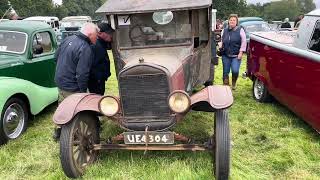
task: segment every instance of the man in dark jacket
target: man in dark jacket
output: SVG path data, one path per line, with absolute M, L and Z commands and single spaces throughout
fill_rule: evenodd
M 56 53 L 56 59 L 57 63 L 55 77 L 55 81 L 58 87 L 59 91 L 59 103 L 63 101 L 66 97 L 74 93 L 87 92 L 88 87 L 89 75 L 91 66 L 93 61 L 94 55 L 91 45 L 96 43 L 97 35 L 98 31 L 98 27 L 92 23 L 87 23 L 82 27 L 81 31 L 76 35 L 71 36 L 65 39 L 60 46 Z
M 106 23 L 102 23 L 98 25 L 100 32 L 98 33 L 98 37 L 96 45 L 93 48 L 95 57 L 92 66 L 90 74 L 89 87 L 88 85 L 90 93 L 94 93 L 102 95 L 104 95 L 105 89 L 105 82 L 111 74 L 110 69 L 110 62 L 107 51 L 111 49 L 112 35 L 114 31 L 110 25 Z
M 75 93 L 83 93 L 87 92 L 91 65 L 93 61 L 94 55 L 91 45 L 96 43 L 97 38 L 97 34 L 99 30 L 97 26 L 92 23 L 87 23 L 82 27 L 81 31 L 76 35 L 71 36 L 66 38 L 62 43 L 56 52 L 55 56 L 57 63 L 55 77 L 55 81 L 57 85 L 59 93 L 59 104 L 67 97 Z M 57 141 L 60 137 L 61 131 L 61 127 L 56 127 L 54 131 L 53 138 Z

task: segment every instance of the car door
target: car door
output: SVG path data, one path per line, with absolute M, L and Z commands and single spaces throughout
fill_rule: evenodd
M 53 34 L 49 31 L 39 31 L 32 35 L 30 44 L 29 48 L 30 56 L 27 62 L 25 63 L 24 74 L 29 80 L 38 85 L 45 87 L 54 87 L 55 85 L 54 81 L 55 65 L 54 57 L 55 49 L 54 43 L 53 38 L 54 40 Z

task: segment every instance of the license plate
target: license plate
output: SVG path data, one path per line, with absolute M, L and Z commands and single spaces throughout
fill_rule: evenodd
M 146 137 L 146 133 L 144 131 L 139 131 L 135 132 L 124 132 L 124 143 L 127 144 L 146 144 L 147 139 L 148 140 L 148 144 L 174 144 L 174 133 L 170 132 L 161 132 L 149 131 Z

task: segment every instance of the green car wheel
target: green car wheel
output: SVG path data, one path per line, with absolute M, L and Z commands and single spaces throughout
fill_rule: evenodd
M 25 130 L 27 126 L 28 115 L 29 113 L 26 103 L 20 99 L 16 98 L 10 98 L 5 104 L 1 115 L 0 132 L 0 145 L 4 144 L 9 140 L 18 138 Z

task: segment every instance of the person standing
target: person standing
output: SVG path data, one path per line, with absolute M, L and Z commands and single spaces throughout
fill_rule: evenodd
M 301 14 L 295 19 L 294 24 L 294 28 L 297 28 L 298 27 L 300 23 L 299 22 L 305 17 L 303 16 L 305 15 Z
M 223 84 L 225 85 L 229 85 L 229 78 L 230 68 L 232 72 L 232 89 L 235 90 L 236 88 L 236 83 L 239 75 L 239 71 L 243 54 L 246 50 L 246 35 L 243 29 L 244 28 L 239 27 L 238 24 L 238 17 L 236 14 L 232 14 L 229 16 L 228 23 L 228 27 L 225 28 L 222 33 L 222 43 L 220 43 L 220 49 L 222 49 L 223 74 Z
M 289 18 L 285 18 L 283 23 L 281 24 L 281 28 L 291 28 L 291 26 L 289 22 Z
M 95 24 L 91 23 L 86 23 L 78 34 L 68 37 L 62 42 L 56 53 L 56 59 L 57 63 L 55 77 L 55 81 L 57 85 L 59 92 L 59 104 L 68 96 L 74 93 L 83 93 L 87 92 L 88 87 L 89 75 L 91 66 L 93 61 L 94 55 L 91 45 L 96 43 L 97 38 L 97 34 L 99 30 Z
M 71 95 L 75 93 L 86 93 L 88 88 L 88 84 L 91 66 L 93 61 L 94 55 L 91 45 L 96 43 L 97 38 L 97 34 L 99 30 L 95 24 L 91 23 L 86 23 L 78 34 L 68 37 L 63 41 L 56 52 L 55 57 L 57 65 L 56 66 L 55 81 L 58 88 L 59 96 L 58 102 L 59 104 L 66 98 Z M 57 141 L 60 137 L 61 131 L 61 127 L 55 127 L 53 137 Z
M 105 83 L 111 74 L 110 69 L 110 62 L 107 51 L 111 49 L 112 35 L 114 31 L 111 26 L 111 25 L 106 23 L 102 23 L 98 25 L 100 31 L 98 34 L 98 38 L 96 43 L 93 47 L 94 55 L 95 55 L 90 74 L 89 83 L 88 87 L 90 93 L 94 93 L 102 95 L 104 95 L 105 91 Z

